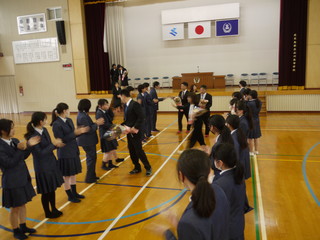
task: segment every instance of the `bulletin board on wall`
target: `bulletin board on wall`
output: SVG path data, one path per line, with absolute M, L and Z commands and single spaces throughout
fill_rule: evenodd
M 12 44 L 13 48 L 13 52 L 15 64 L 35 63 L 42 62 L 49 62 L 60 61 L 58 42 L 57 38 L 45 38 L 41 39 L 35 39 L 19 41 L 13 41 Z

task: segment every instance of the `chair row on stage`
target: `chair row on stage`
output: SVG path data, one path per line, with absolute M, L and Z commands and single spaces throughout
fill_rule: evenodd
M 129 77 L 128 81 L 129 85 L 135 88 L 137 88 L 139 85 L 144 83 L 147 82 L 152 86 L 153 82 L 159 81 L 161 87 L 168 87 L 168 88 L 172 87 L 172 78 L 168 76 L 163 76 L 165 77 L 152 77 L 136 78 L 130 79 Z
M 279 80 L 279 76 L 278 72 L 273 72 L 272 74 L 264 73 L 266 72 L 262 72 L 260 73 L 250 73 L 252 74 L 244 73 L 240 74 L 239 81 L 242 80 L 247 81 L 247 84 L 250 85 L 258 85 L 263 84 L 267 85 L 269 84 L 273 85 L 277 85 Z M 226 82 L 226 85 L 239 85 L 237 84 L 239 83 L 235 82 L 236 76 L 233 74 L 227 74 L 225 78 Z

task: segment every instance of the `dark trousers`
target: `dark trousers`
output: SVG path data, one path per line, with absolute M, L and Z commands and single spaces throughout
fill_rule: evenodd
M 141 170 L 141 166 L 139 162 L 139 158 L 140 159 L 144 166 L 146 170 L 152 169 L 151 168 L 151 167 L 148 160 L 146 155 L 142 147 L 141 138 L 141 134 L 139 131 L 138 134 L 133 134 L 131 133 L 127 134 L 128 146 L 129 151 L 132 162 L 137 170 Z
M 179 131 L 182 131 L 182 122 L 183 116 L 185 116 L 187 121 L 188 121 L 188 113 L 184 111 L 182 113 L 179 109 L 178 114 L 178 123 Z M 187 130 L 190 130 L 191 126 L 191 125 L 188 124 L 187 126 Z
M 96 171 L 95 173 L 97 155 L 96 150 L 96 145 L 92 145 L 90 146 L 82 146 L 83 149 L 86 153 L 86 160 L 87 170 L 86 174 L 85 181 L 89 181 L 96 180 Z
M 209 135 L 210 129 L 209 125 L 210 111 L 207 112 L 201 117 L 203 122 L 205 126 L 205 135 Z
M 204 137 L 203 135 L 202 128 L 203 122 L 202 118 L 199 117 L 198 119 L 194 121 L 194 128 L 191 137 L 189 141 L 189 145 L 188 148 L 192 148 L 195 144 L 198 141 L 200 145 L 205 145 Z
M 157 110 L 155 109 L 154 108 L 152 118 L 152 122 L 151 129 L 152 131 L 158 129 L 156 128 L 157 116 Z
M 146 127 L 146 133 L 147 137 L 150 137 L 151 135 L 152 120 L 153 116 L 152 118 L 153 113 L 154 112 L 150 111 L 146 113 L 146 119 L 145 123 Z

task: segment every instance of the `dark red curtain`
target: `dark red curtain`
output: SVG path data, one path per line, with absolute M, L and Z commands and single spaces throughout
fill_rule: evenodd
M 105 91 L 109 89 L 111 85 L 110 82 L 110 75 L 108 54 L 104 52 L 103 43 L 104 26 L 105 4 L 103 3 L 99 3 L 97 4 L 89 4 L 85 5 L 85 11 L 86 29 L 87 37 L 88 57 L 89 63 L 90 79 L 91 91 Z
M 279 58 L 279 90 L 296 89 L 304 89 L 305 83 L 306 59 L 306 47 L 307 25 L 307 14 L 308 0 L 281 0 L 280 19 L 280 35 Z

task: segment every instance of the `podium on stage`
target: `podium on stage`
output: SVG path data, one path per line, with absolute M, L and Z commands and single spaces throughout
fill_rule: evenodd
M 196 85 L 199 89 L 201 85 L 206 85 L 208 89 L 215 88 L 225 88 L 225 75 L 216 75 L 215 76 L 213 72 L 200 72 L 196 73 L 183 73 L 182 72 L 181 77 L 173 77 L 173 85 L 172 83 L 173 89 L 180 89 L 180 86 L 182 82 L 186 82 L 191 86 L 192 84 L 196 84 Z

